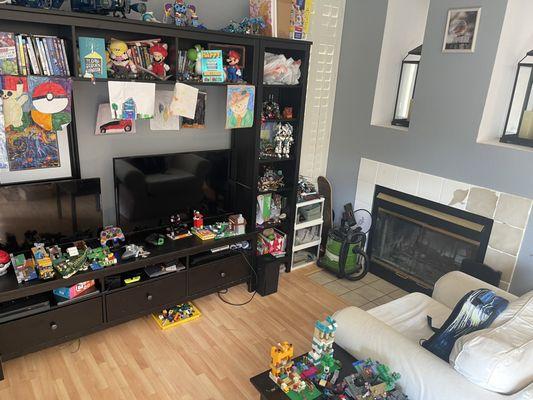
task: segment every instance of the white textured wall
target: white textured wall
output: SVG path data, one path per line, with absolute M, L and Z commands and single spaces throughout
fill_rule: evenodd
M 429 0 L 389 0 L 381 50 L 380 60 L 372 114 L 371 125 L 390 126 L 393 116 L 402 60 L 409 51 L 417 47 L 423 43 L 429 4 Z M 361 57 L 366 56 L 361 53 Z

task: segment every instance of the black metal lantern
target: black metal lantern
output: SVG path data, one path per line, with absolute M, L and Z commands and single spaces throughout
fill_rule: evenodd
M 392 121 L 392 125 L 408 127 L 409 123 L 412 106 L 414 99 L 414 95 L 422 49 L 422 44 L 420 46 L 410 51 L 403 60 L 401 70 L 394 113 L 394 117 Z
M 533 79 L 533 50 L 531 50 L 519 61 L 510 105 L 507 117 L 504 133 L 500 141 L 502 142 L 519 144 L 533 147 L 533 98 L 531 94 Z

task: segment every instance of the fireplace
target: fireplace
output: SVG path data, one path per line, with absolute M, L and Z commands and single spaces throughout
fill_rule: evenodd
M 376 185 L 372 213 L 374 223 L 370 233 L 367 251 L 369 255 L 371 272 L 409 291 L 415 290 L 430 293 L 434 284 L 440 277 L 448 272 L 460 269 L 462 259 L 471 259 L 483 262 L 492 228 L 493 221 L 487 218 L 384 187 Z

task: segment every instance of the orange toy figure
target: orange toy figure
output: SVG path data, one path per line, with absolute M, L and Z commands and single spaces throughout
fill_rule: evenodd
M 271 371 L 270 375 L 272 379 L 280 377 L 280 375 L 284 374 L 288 374 L 291 370 L 293 363 L 292 359 L 294 356 L 294 349 L 293 345 L 285 341 L 276 346 L 272 346 L 271 351 Z

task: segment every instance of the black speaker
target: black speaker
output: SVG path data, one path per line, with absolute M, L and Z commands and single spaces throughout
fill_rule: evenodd
M 267 263 L 261 264 L 257 266 L 257 274 L 256 291 L 262 296 L 266 296 L 277 292 L 278 288 L 279 275 L 280 267 L 282 263 L 278 261 L 273 261 Z

